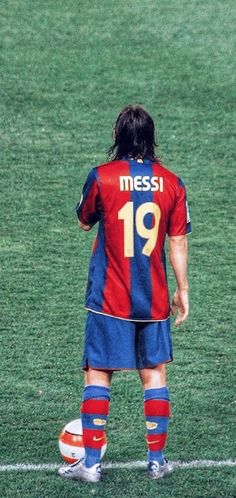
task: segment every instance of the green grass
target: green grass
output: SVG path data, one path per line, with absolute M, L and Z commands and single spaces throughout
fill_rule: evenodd
M 233 434 L 234 388 L 232 367 L 234 355 L 233 342 L 235 307 L 232 296 L 235 289 L 233 212 L 235 148 L 235 33 L 236 11 L 234 1 L 172 0 L 168 2 L 151 0 L 109 1 L 49 1 L 10 0 L 1 2 L 1 84 L 0 89 L 1 149 L 1 286 L 1 354 L 0 379 L 1 463 L 58 462 L 57 435 L 66 422 L 78 416 L 83 377 L 80 368 L 85 315 L 83 305 L 88 263 L 94 233 L 84 234 L 77 229 L 74 207 L 80 196 L 82 184 L 90 167 L 104 160 L 111 141 L 111 127 L 120 108 L 130 102 L 142 103 L 152 112 L 158 130 L 159 152 L 165 165 L 179 174 L 187 185 L 193 228 L 190 240 L 189 278 L 191 289 L 191 315 L 185 326 L 174 333 L 175 361 L 168 369 L 173 411 L 167 455 L 174 460 L 213 459 L 219 460 L 234 458 Z M 142 471 L 105 471 L 104 481 L 96 488 L 65 483 L 49 472 L 0 474 L 0 494 L 2 498 L 20 496 L 37 498 L 59 496 L 144 497 L 160 491 L 160 497 L 234 497 L 233 469 L 181 470 L 163 483 L 150 483 Z M 112 385 L 113 401 L 108 427 L 109 445 L 105 461 L 127 461 L 145 458 L 144 429 L 142 410 L 142 393 L 137 376 L 135 372 L 116 374 Z M 170 274 L 170 288 L 175 288 Z
M 115 496 L 118 498 L 130 497 L 128 498 L 149 498 L 152 496 L 158 496 L 162 498 L 188 498 L 192 496 L 200 498 L 219 498 L 234 497 L 235 493 L 234 482 L 232 470 L 225 468 L 220 470 L 213 469 L 203 470 L 180 470 L 167 479 L 162 482 L 148 480 L 144 470 L 140 471 L 136 470 L 104 471 L 103 480 L 96 485 L 74 482 L 65 482 L 50 472 L 38 473 L 33 472 L 29 474 L 22 473 L 6 474 L 2 480 L 5 491 L 4 497 L 45 498 L 56 498 L 59 496 L 62 498 L 87 498 L 95 496 L 97 498 L 104 498 L 104 496 Z M 13 495 L 8 490 L 12 488 L 16 491 Z M 16 489 L 16 480 L 18 484 Z

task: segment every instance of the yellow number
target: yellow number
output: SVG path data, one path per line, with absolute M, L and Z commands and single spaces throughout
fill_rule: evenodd
M 133 222 L 134 211 L 133 206 L 133 202 L 128 202 L 119 210 L 118 215 L 118 219 L 124 220 L 124 256 L 127 257 L 133 257 L 134 255 L 134 243 Z
M 147 240 L 142 250 L 142 253 L 147 256 L 150 256 L 155 247 L 157 239 L 160 219 L 161 213 L 159 206 L 152 202 L 146 202 L 139 206 L 136 212 L 135 220 L 135 224 L 138 235 Z M 123 206 L 118 213 L 118 219 L 124 220 L 124 257 L 134 257 L 134 211 L 133 202 L 129 201 Z M 154 218 L 154 224 L 152 228 L 147 228 L 144 223 L 144 216 L 149 213 L 153 214 Z
M 148 256 L 150 256 L 155 247 L 157 239 L 160 219 L 161 212 L 159 206 L 152 202 L 146 202 L 139 206 L 136 212 L 136 226 L 138 234 L 143 238 L 148 239 L 142 250 L 142 253 Z M 144 218 L 147 213 L 152 213 L 155 219 L 154 226 L 148 230 L 144 224 Z

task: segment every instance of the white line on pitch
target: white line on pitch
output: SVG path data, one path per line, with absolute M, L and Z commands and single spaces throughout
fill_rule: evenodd
M 230 467 L 236 467 L 236 460 L 223 460 L 219 461 L 209 460 L 193 460 L 195 461 L 185 462 L 178 461 L 172 462 L 174 467 L 182 469 L 191 468 L 223 467 L 225 466 Z M 5 464 L 0 465 L 0 472 L 13 471 L 54 471 L 59 468 L 59 464 L 33 464 L 29 463 L 23 464 Z M 143 461 L 132 461 L 130 462 L 124 462 L 104 463 L 103 466 L 104 469 L 122 469 L 145 468 L 147 463 Z

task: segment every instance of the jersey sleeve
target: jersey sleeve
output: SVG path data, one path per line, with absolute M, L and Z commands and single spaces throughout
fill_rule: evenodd
M 79 203 L 77 204 L 76 209 L 77 215 L 80 221 L 84 224 L 92 225 L 99 221 L 101 212 L 100 207 L 100 198 L 98 182 L 95 170 L 93 169 L 89 173 L 83 188 L 81 199 Z
M 178 194 L 175 205 L 170 217 L 168 225 L 168 230 L 167 232 L 169 236 L 177 236 L 184 235 L 192 231 L 191 227 L 191 223 L 188 206 L 185 186 L 182 180 L 179 180 L 179 189 Z

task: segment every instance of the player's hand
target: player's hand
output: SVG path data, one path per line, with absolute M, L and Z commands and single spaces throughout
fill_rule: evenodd
M 187 318 L 189 313 L 189 298 L 188 291 L 186 290 L 179 290 L 177 289 L 173 296 L 171 310 L 171 314 L 173 315 L 177 312 L 177 316 L 175 321 L 175 325 L 178 326 L 182 324 Z
M 91 229 L 93 226 L 93 224 L 84 224 L 78 220 L 79 225 L 82 230 L 87 231 L 91 230 Z

